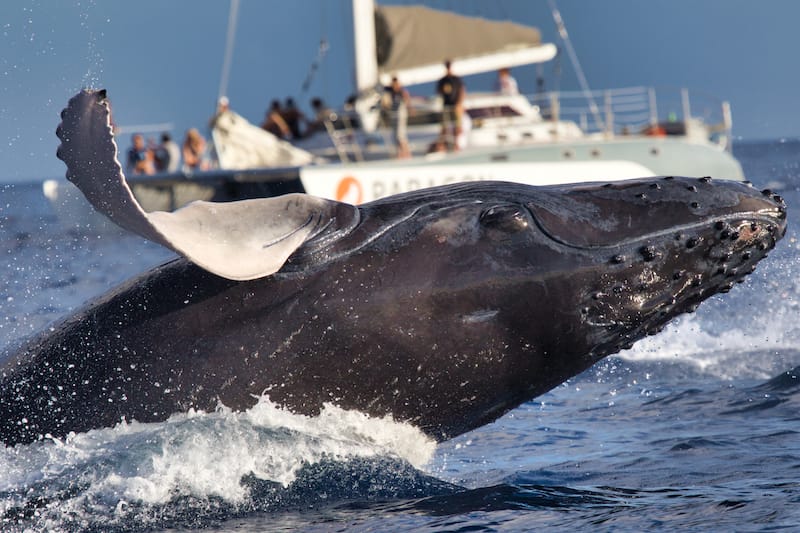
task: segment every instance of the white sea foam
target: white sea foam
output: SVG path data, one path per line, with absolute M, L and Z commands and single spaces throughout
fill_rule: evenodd
M 189 413 L 176 415 L 162 423 L 122 423 L 113 428 L 96 430 L 59 440 L 48 440 L 30 445 L 0 449 L 0 490 L 24 495 L 26 488 L 38 483 L 50 487 L 85 485 L 86 489 L 67 501 L 59 501 L 62 513 L 67 506 L 78 513 L 88 505 L 120 511 L 131 503 L 156 505 L 184 496 L 200 498 L 217 497 L 233 504 L 247 498 L 248 489 L 242 482 L 243 477 L 250 475 L 286 486 L 292 482 L 301 467 L 324 460 L 343 460 L 356 457 L 390 456 L 405 460 L 417 468 L 424 466 L 433 456 L 437 444 L 414 427 L 385 418 L 377 418 L 327 405 L 319 416 L 310 417 L 293 414 L 262 398 L 252 409 L 235 413 L 223 408 L 214 413 Z M 21 504 L 16 498 L 0 499 L 0 517 L 12 506 Z

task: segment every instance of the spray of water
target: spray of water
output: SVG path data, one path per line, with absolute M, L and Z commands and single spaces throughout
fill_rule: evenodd
M 89 503 L 111 509 L 132 504 L 164 504 L 180 497 L 219 498 L 232 503 L 240 503 L 248 497 L 248 487 L 241 482 L 247 475 L 288 487 L 302 467 L 325 460 L 345 460 L 357 457 L 394 457 L 419 469 L 429 462 L 436 448 L 436 444 L 411 425 L 396 422 L 388 417 L 379 419 L 327 405 L 318 417 L 296 415 L 281 409 L 266 398 L 262 398 L 252 409 L 236 413 L 222 407 L 213 413 L 191 412 L 174 416 L 164 423 L 146 424 L 122 422 L 115 427 L 70 436 L 63 440 L 49 439 L 26 446 L 0 449 L 0 495 L 0 516 L 24 502 L 30 491 L 44 491 L 46 497 L 60 500 L 59 505 L 71 505 L 83 508 Z M 64 498 L 64 492 L 79 487 L 77 494 Z
M 798 322 L 800 284 L 795 275 L 800 267 L 800 257 L 797 253 L 799 244 L 795 236 L 788 236 L 773 256 L 760 265 L 756 273 L 743 284 L 730 293 L 704 303 L 696 314 L 683 316 L 659 335 L 642 340 L 631 349 L 619 354 L 622 358 L 633 361 L 672 361 L 690 365 L 721 379 L 753 378 L 766 379 L 800 364 L 800 326 Z
M 78 3 L 81 8 L 80 19 L 80 26 L 86 33 L 86 57 L 87 69 L 82 79 L 82 83 L 83 87 L 92 88 L 98 87 L 102 78 L 104 70 L 104 57 L 101 51 L 103 49 L 101 41 L 105 35 L 102 29 L 102 23 L 96 21 L 94 15 L 97 11 L 96 0 L 87 0 Z M 111 20 L 105 20 L 106 25 Z

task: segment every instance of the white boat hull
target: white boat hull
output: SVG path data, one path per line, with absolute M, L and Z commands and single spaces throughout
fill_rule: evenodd
M 472 181 L 505 181 L 541 185 L 575 182 L 591 182 L 627 179 L 653 175 L 652 171 L 642 165 L 628 161 L 611 161 L 591 162 L 587 161 L 565 162 L 541 162 L 457 164 L 385 165 L 330 165 L 305 167 L 300 170 L 300 177 L 306 192 L 313 195 L 354 204 L 369 202 L 386 196 L 450 183 Z

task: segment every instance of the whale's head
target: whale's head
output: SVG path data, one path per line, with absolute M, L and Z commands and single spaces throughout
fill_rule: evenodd
M 436 310 L 430 316 L 451 313 L 464 321 L 466 334 L 476 332 L 476 339 L 503 338 L 504 331 L 523 332 L 522 338 L 505 337 L 504 344 L 539 346 L 535 353 L 549 353 L 548 343 L 561 352 L 580 354 L 582 367 L 625 348 L 646 335 L 657 332 L 676 315 L 694 311 L 698 304 L 716 293 L 727 292 L 753 270 L 786 232 L 786 210 L 782 199 L 768 191 L 761 192 L 747 184 L 722 180 L 668 177 L 615 182 L 603 185 L 587 184 L 535 187 L 506 183 L 485 183 L 456 186 L 414 194 L 423 206 L 415 214 L 422 221 L 430 210 L 429 221 L 416 237 L 427 258 L 408 270 L 408 278 L 432 279 Z M 576 363 L 572 360 L 569 373 L 573 373 Z
M 706 178 L 665 178 L 629 181 L 597 186 L 564 187 L 542 192 L 524 203 L 538 231 L 542 231 L 567 260 L 559 262 L 563 279 L 569 283 L 571 269 L 583 264 L 592 275 L 575 275 L 575 281 L 582 279 L 574 294 L 581 323 L 592 331 L 598 357 L 610 350 L 624 348 L 643 335 L 656 333 L 675 315 L 696 310 L 700 302 L 717 293 L 726 292 L 752 272 L 786 231 L 786 210 L 783 199 L 767 190 L 759 191 L 747 184 Z M 577 260 L 570 266 L 570 256 Z

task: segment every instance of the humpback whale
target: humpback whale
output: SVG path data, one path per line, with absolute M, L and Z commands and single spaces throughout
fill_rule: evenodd
M 619 182 L 538 187 L 498 182 L 455 184 L 389 197 L 359 207 L 299 194 L 221 204 L 198 202 L 174 212 L 145 213 L 130 193 L 118 161 L 106 92 L 84 90 L 73 98 L 61 115 L 59 156 L 67 165 L 67 175 L 99 210 L 120 225 L 176 251 L 181 256 L 128 281 L 0 357 L 0 438 L 7 446 L 115 425 L 122 420 L 152 422 L 192 409 L 209 412 L 221 404 L 236 410 L 248 409 L 263 396 L 293 412 L 314 416 L 326 404 L 408 422 L 440 442 L 488 423 L 649 334 L 716 293 L 728 291 L 754 269 L 786 231 L 786 212 L 782 198 L 745 184 L 707 178 L 660 177 Z

